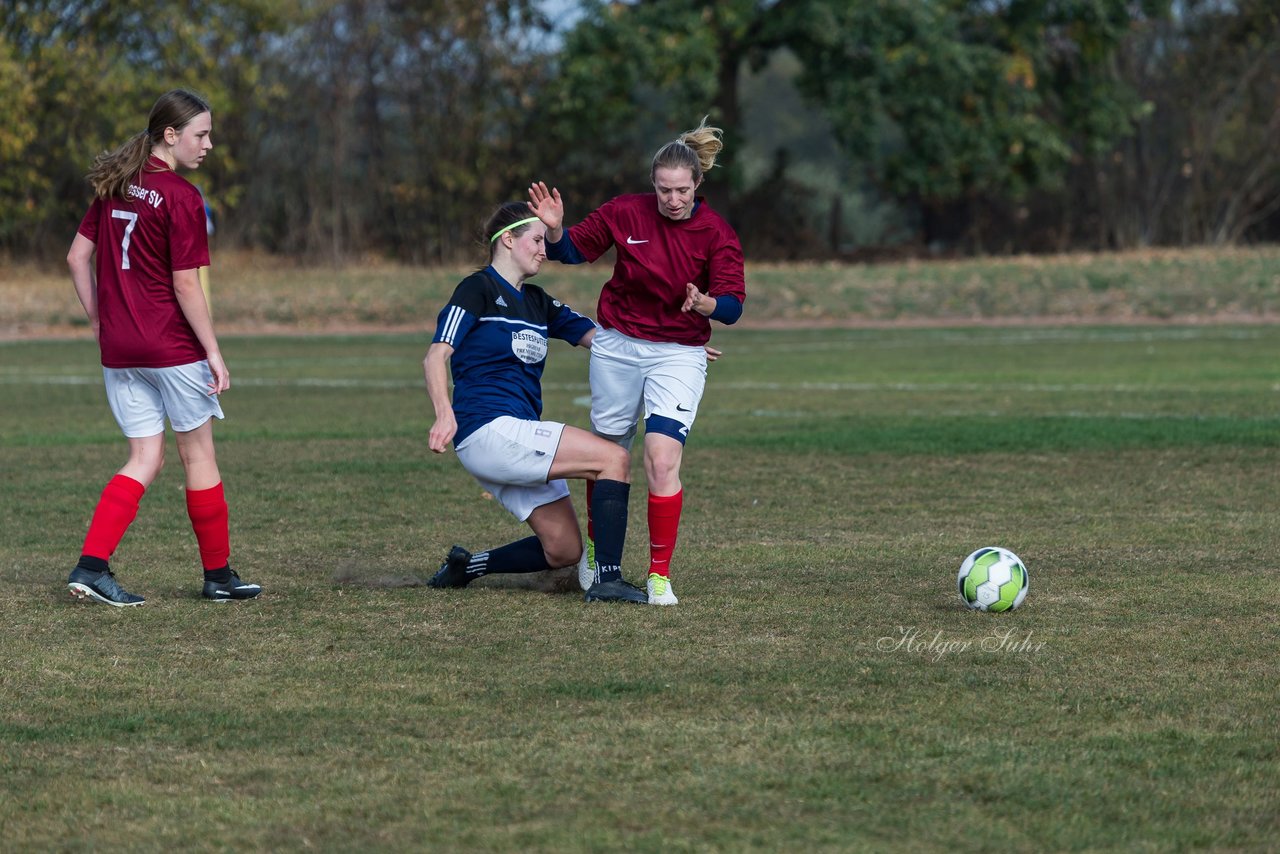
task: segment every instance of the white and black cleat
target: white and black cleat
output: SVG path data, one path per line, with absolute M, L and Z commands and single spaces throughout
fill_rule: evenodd
M 233 569 L 228 580 L 220 581 L 205 580 L 202 594 L 204 598 L 216 601 L 226 601 L 252 599 L 262 592 L 262 586 L 242 581 Z

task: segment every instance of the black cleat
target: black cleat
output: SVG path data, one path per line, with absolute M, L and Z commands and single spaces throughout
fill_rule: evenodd
M 225 601 L 251 599 L 259 595 L 262 591 L 262 586 L 242 581 L 233 569 L 228 580 L 220 582 L 205 580 L 202 594 L 204 598 L 217 601 Z
M 438 589 L 466 587 L 473 579 L 466 571 L 472 556 L 470 552 L 460 546 L 454 545 L 440 568 L 428 582 L 428 586 Z
M 97 572 L 77 566 L 70 574 L 68 580 L 68 588 L 72 597 L 80 601 L 95 601 L 117 607 L 139 606 L 144 603 L 145 598 L 126 592 L 116 581 L 113 574 L 109 569 Z
M 596 582 L 585 593 L 584 600 L 588 602 L 627 602 L 639 604 L 648 604 L 649 599 L 647 591 L 632 584 L 620 578 L 607 581 Z

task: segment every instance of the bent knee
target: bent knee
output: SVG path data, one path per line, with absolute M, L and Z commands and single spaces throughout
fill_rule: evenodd
M 570 538 L 566 537 L 558 539 L 554 544 L 543 543 L 543 549 L 548 565 L 553 568 L 558 568 L 576 565 L 580 560 L 583 549 L 581 538 Z
M 604 463 L 601 468 L 601 478 L 629 482 L 630 472 L 630 452 L 617 445 L 611 445 L 606 453 Z

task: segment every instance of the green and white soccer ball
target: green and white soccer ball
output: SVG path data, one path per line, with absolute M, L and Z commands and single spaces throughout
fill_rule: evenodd
M 1028 591 L 1029 577 L 1026 567 L 1017 555 L 1005 548 L 993 546 L 976 550 L 964 560 L 959 570 L 957 581 L 960 596 L 969 608 L 987 611 L 1000 612 L 1014 609 L 1021 605 Z

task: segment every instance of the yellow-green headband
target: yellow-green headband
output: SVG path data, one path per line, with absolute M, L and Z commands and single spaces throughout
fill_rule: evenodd
M 495 242 L 503 233 L 524 225 L 534 222 L 539 221 L 539 216 L 532 216 L 513 223 L 501 229 L 492 236 L 491 243 Z

